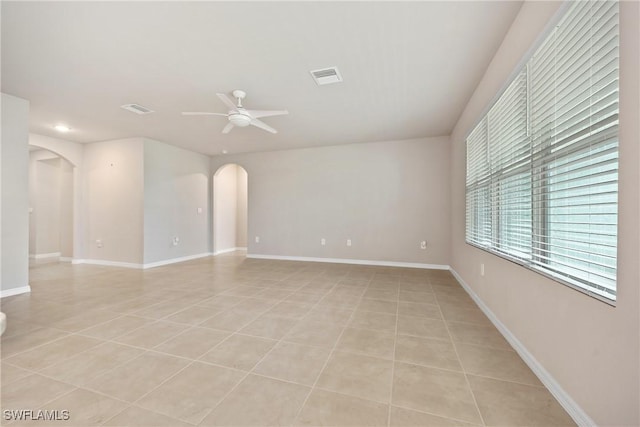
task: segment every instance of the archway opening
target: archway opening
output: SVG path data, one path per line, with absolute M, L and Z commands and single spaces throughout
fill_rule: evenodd
M 74 254 L 74 165 L 64 158 L 51 151 L 29 145 L 29 250 L 30 266 L 46 263 L 64 261 L 71 261 Z
M 220 167 L 213 176 L 213 249 L 214 255 L 246 251 L 247 245 L 248 201 L 248 173 L 242 166 L 235 164 L 227 164 Z

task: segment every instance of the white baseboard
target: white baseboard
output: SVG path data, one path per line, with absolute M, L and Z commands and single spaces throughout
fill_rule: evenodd
M 84 264 L 106 266 L 129 268 L 139 269 L 143 268 L 143 264 L 113 261 L 104 260 L 86 259 L 73 259 L 71 264 Z
M 21 287 L 17 287 L 4 290 L 0 291 L 0 298 L 2 298 L 31 292 L 31 290 L 30 286 L 23 286 Z
M 29 254 L 29 258 L 38 260 L 41 259 L 56 258 L 60 258 L 61 254 L 60 252 L 57 252 L 53 253 L 33 254 Z
M 447 265 L 403 262 L 387 261 L 364 260 L 356 259 L 326 258 L 307 257 L 287 256 L 271 255 L 251 254 L 247 254 L 247 258 L 279 260 L 296 261 L 313 262 L 332 263 L 376 266 L 397 267 L 411 268 L 428 269 L 448 270 L 451 268 Z
M 73 260 L 73 258 L 71 257 L 60 257 L 59 260 L 61 262 L 72 262 Z
M 465 290 L 494 325 L 520 356 L 538 378 L 556 399 L 578 426 L 596 426 L 596 424 L 588 415 L 571 397 L 542 365 L 517 338 L 497 317 L 482 300 L 454 269 L 450 268 L 451 272 Z
M 72 264 L 85 264 L 106 266 L 119 267 L 138 269 L 145 269 L 187 261 L 204 257 L 211 256 L 210 252 L 164 260 L 143 264 L 123 262 L 103 260 L 83 259 L 71 259 Z
M 247 248 L 245 247 L 233 247 L 235 248 L 222 249 L 224 250 L 217 251 L 213 253 L 214 256 L 222 254 L 234 252 L 240 250 L 245 250 L 246 252 Z
M 144 269 L 152 268 L 171 264 L 176 263 L 183 262 L 195 259 L 211 256 L 213 254 L 209 252 L 199 254 L 176 258 L 149 263 L 145 263 L 142 267 Z

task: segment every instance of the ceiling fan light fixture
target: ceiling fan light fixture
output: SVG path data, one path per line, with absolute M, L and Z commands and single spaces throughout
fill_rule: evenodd
M 229 120 L 234 126 L 241 127 L 245 127 L 249 125 L 251 121 L 251 118 L 246 115 L 238 113 L 233 113 L 229 115 Z

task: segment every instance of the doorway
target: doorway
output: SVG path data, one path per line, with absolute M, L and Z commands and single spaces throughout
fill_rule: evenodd
M 55 153 L 48 150 L 29 145 L 29 250 L 30 266 L 45 263 L 64 261 L 71 261 L 74 253 L 74 166 L 68 161 Z
M 213 176 L 213 251 L 215 255 L 247 249 L 248 199 L 248 173 L 242 166 L 235 164 L 227 164 L 220 167 Z

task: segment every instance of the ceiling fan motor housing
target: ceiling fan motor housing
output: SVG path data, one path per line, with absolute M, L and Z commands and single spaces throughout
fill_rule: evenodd
M 251 117 L 240 112 L 231 112 L 228 117 L 230 122 L 235 126 L 240 127 L 245 127 L 249 125 L 251 121 Z

